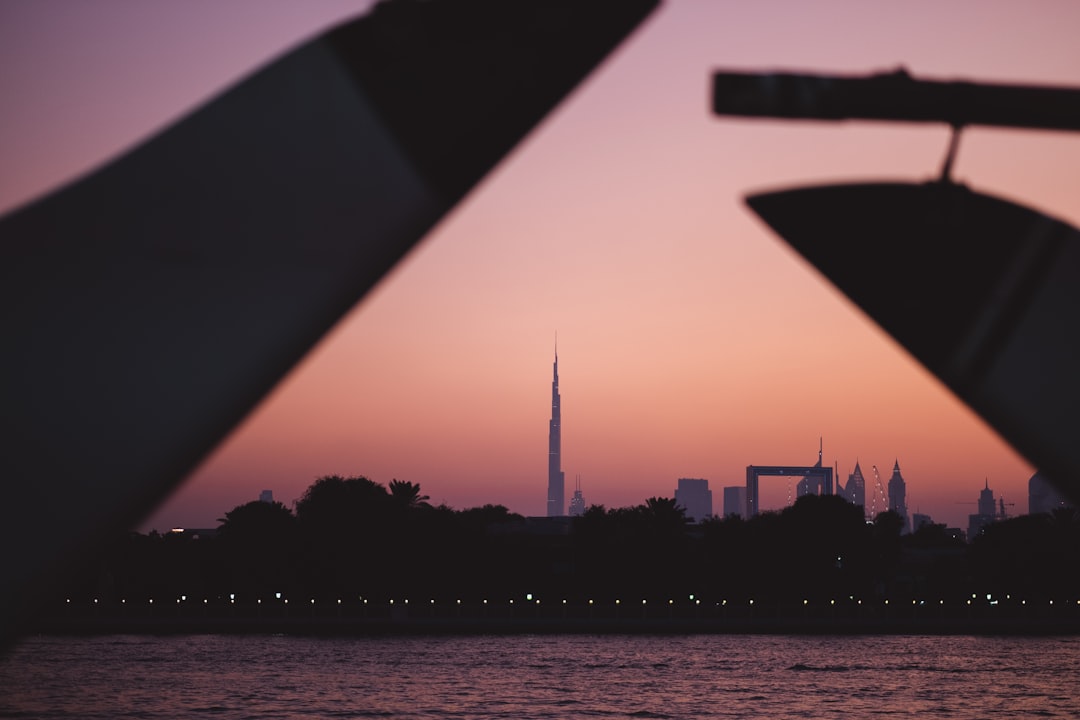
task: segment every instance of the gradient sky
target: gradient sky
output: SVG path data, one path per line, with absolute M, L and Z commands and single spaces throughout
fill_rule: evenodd
M 529 516 L 544 514 L 552 345 L 558 331 L 563 412 L 563 465 L 570 490 L 580 474 L 587 503 L 618 507 L 672 494 L 678 477 L 708 477 L 720 511 L 721 487 L 743 483 L 747 464 L 812 464 L 823 436 L 825 461 L 846 477 L 858 459 L 870 484 L 876 464 L 885 482 L 897 458 L 907 483 L 909 509 L 963 527 L 985 480 L 1023 513 L 1032 467 L 749 212 L 741 199 L 750 191 L 812 183 L 871 179 L 926 180 L 939 170 L 949 137 L 945 127 L 870 123 L 800 123 L 716 118 L 709 113 L 709 75 L 713 69 L 780 69 L 861 74 L 904 67 L 917 77 L 1080 85 L 1080 4 L 1069 2 L 732 2 L 669 0 L 627 43 L 479 186 L 285 380 L 142 528 L 212 527 L 225 512 L 268 489 L 289 505 L 321 474 L 362 474 L 385 484 L 395 478 L 419 483 L 432 500 L 461 508 L 492 502 Z M 105 161 L 293 44 L 366 8 L 368 2 L 263 3 L 7 0 L 0 8 L 0 212 L 10 210 Z M 1080 137 L 1063 133 L 974 129 L 964 132 L 953 176 L 977 189 L 1016 200 L 1080 225 Z M 763 508 L 784 504 L 789 482 L 762 483 Z

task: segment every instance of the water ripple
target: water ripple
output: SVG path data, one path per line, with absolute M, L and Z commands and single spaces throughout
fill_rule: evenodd
M 183 717 L 273 719 L 282 718 L 482 718 L 526 720 L 545 718 L 715 718 L 768 717 L 843 718 L 923 716 L 960 719 L 1015 717 L 1080 717 L 1080 695 L 1074 690 L 1077 638 L 689 636 L 572 636 L 333 638 L 204 635 L 171 637 L 30 638 L 0 661 L 0 718 L 129 718 L 137 720 Z

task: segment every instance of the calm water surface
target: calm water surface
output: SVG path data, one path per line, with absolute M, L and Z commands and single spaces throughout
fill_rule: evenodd
M 1080 638 L 685 636 L 562 636 L 349 638 L 335 639 L 280 636 L 201 636 L 42 637 L 29 639 L 0 660 L 0 718 L 368 718 L 850 718 L 918 716 L 927 718 L 1080 717 Z

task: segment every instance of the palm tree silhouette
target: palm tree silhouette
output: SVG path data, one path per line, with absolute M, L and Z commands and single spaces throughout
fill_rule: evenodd
M 429 508 L 429 496 L 421 494 L 420 484 L 407 481 L 401 481 L 394 479 L 389 482 L 389 488 L 391 496 L 394 502 L 402 508 L 406 509 Z

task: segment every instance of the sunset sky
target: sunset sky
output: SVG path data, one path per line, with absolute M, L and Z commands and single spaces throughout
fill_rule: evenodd
M 747 464 L 813 464 L 822 436 L 825 464 L 836 465 L 843 480 L 859 460 L 870 487 L 875 464 L 886 482 L 896 459 L 907 481 L 909 509 L 964 528 L 984 481 L 1017 512 L 1027 511 L 1026 483 L 1034 469 L 759 221 L 742 203 L 748 192 L 830 181 L 929 179 L 940 169 L 949 137 L 946 127 L 879 123 L 807 123 L 719 118 L 710 114 L 709 80 L 712 69 L 765 69 L 860 74 L 904 67 L 916 77 L 1080 85 L 1080 4 L 1069 2 L 742 2 L 668 0 L 593 76 L 453 211 L 264 401 L 142 528 L 213 527 L 223 513 L 269 489 L 288 505 L 315 479 L 328 473 L 417 482 L 432 499 L 459 508 L 497 502 L 527 516 L 544 514 L 552 349 L 558 332 L 563 426 L 563 463 L 569 495 L 579 474 L 587 504 L 632 505 L 654 495 L 671 496 L 678 477 L 707 477 L 720 511 L 723 486 L 743 484 Z M 367 2 L 262 3 L 9 0 L 0 6 L 0 212 L 6 212 L 98 166 L 292 45 L 365 9 Z M 1080 135 L 975 128 L 964 132 L 953 176 L 976 189 L 1013 199 L 1080 225 Z M 784 504 L 789 482 L 762 483 L 763 509 Z

